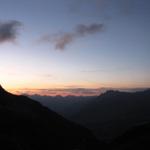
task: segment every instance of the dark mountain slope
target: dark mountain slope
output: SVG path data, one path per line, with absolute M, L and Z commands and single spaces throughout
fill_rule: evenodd
M 88 97 L 82 96 L 64 96 L 66 97 L 58 96 L 53 96 L 55 97 L 49 96 L 32 95 L 31 94 L 31 99 L 33 99 L 39 102 L 43 105 L 58 113 L 59 114 L 60 114 L 65 117 L 65 118 L 70 120 L 75 114 L 79 113 L 83 106 L 84 107 L 87 103 L 97 97 L 95 96 L 96 97 L 92 96 L 86 96 Z
M 147 91 L 133 93 L 114 91 L 109 91 L 96 98 L 91 101 L 86 105 L 84 107 L 72 120 L 81 124 L 85 126 L 94 131 L 95 135 L 96 135 L 100 138 L 104 139 L 108 139 L 106 140 L 114 138 L 120 135 L 133 126 L 145 122 L 150 121 L 150 90 L 146 90 Z
M 98 142 L 87 129 L 68 121 L 54 112 L 44 107 L 39 103 L 32 100 L 24 96 L 19 96 L 13 95 L 7 92 L 0 86 L 0 144 L 4 149 L 19 150 L 32 150 L 53 149 L 51 150 L 60 149 L 72 150 L 77 148 L 82 150 L 95 149 L 99 144 Z
M 145 124 L 137 126 L 134 127 L 129 130 L 124 134 L 116 139 L 111 146 L 114 150 L 122 150 L 137 149 L 141 149 L 146 150 L 150 149 L 150 143 L 149 145 L 150 137 L 150 123 L 145 123 Z

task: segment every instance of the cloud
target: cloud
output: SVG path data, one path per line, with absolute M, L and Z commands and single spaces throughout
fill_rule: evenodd
M 96 33 L 100 31 L 102 31 L 102 30 L 104 26 L 103 24 L 98 24 L 94 23 L 96 24 L 91 24 L 87 26 L 88 25 L 81 24 L 76 27 L 76 32 L 77 36 L 85 36 L 87 34 L 92 34 Z
M 79 24 L 74 28 L 72 32 L 62 32 L 51 35 L 45 35 L 42 37 L 40 39 L 41 42 L 47 42 L 52 43 L 54 44 L 56 49 L 60 50 L 64 50 L 67 46 L 68 45 L 76 40 L 76 39 L 90 35 L 95 34 L 99 32 L 103 31 L 104 25 L 105 24 L 96 23 L 94 23 L 89 25 Z
M 100 88 L 94 88 L 96 89 L 88 88 L 73 88 L 61 89 L 57 88 L 59 89 L 17 89 L 12 92 L 16 94 L 32 95 L 36 94 L 40 95 L 55 96 L 59 95 L 64 96 L 72 95 L 75 96 L 94 96 L 98 95 L 102 92 Z
M 18 33 L 18 29 L 22 24 L 18 21 L 13 20 L 13 21 L 4 22 L 0 22 L 0 43 L 9 42 L 14 42 L 16 40 Z
M 76 37 L 74 33 L 65 33 L 58 35 L 57 38 L 54 38 L 53 41 L 55 45 L 56 50 L 57 49 L 64 50 L 68 44 L 72 43 L 75 39 Z

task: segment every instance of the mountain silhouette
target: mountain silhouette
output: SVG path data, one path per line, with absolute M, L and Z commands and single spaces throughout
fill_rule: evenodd
M 44 150 L 49 149 L 56 150 L 54 149 L 76 150 L 74 149 L 82 150 L 99 149 L 98 146 L 102 148 L 103 144 L 99 144 L 98 140 L 93 136 L 89 130 L 79 125 L 65 119 L 61 116 L 54 112 L 43 106 L 39 103 L 25 96 L 20 96 L 14 95 L 9 93 L 0 86 L 0 146 L 2 149 L 15 150 Z
M 122 135 L 120 136 L 116 139 L 115 140 L 111 145 L 111 149 L 117 150 L 121 150 L 138 149 L 150 149 L 150 143 L 149 145 L 150 137 L 150 123 L 143 123 L 145 124 L 138 125 L 133 127 L 126 132 Z
M 76 114 L 79 113 L 82 108 L 83 107 L 88 103 L 90 103 L 88 102 L 92 100 L 97 96 L 63 96 L 65 97 L 61 96 L 49 96 L 33 95 L 29 95 L 30 98 L 35 100 L 39 102 L 43 105 L 58 113 L 59 114 L 60 114 L 65 118 L 69 120 Z
M 108 91 L 104 93 L 96 98 L 90 101 L 81 109 L 79 113 L 74 116 L 71 120 L 85 126 L 94 132 L 97 137 L 104 140 L 110 141 L 121 135 L 129 129 L 139 124 L 150 121 L 150 108 L 149 110 L 150 102 L 150 90 L 145 90 L 145 91 L 130 93 L 130 92 Z

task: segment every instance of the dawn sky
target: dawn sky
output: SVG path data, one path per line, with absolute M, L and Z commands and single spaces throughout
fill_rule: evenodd
M 139 88 L 150 87 L 150 8 L 150 0 L 25 0 L 0 0 L 0 83 L 7 89 L 19 92 L 19 90 L 23 93 L 27 91 L 33 91 L 33 93 L 41 93 L 48 94 L 49 90 L 54 93 L 61 94 L 65 93 L 70 94 L 80 91 L 80 94 L 84 93 L 95 94 L 99 88 L 103 87 L 122 88 Z M 58 92 L 55 90 L 59 88 Z

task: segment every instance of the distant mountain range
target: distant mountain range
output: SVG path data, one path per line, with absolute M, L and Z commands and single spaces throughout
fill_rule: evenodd
M 136 125 L 143 123 L 149 122 L 150 120 L 150 90 L 146 90 L 146 91 L 130 93 L 126 92 L 112 91 L 108 91 L 105 93 L 92 100 L 85 106 L 81 109 L 79 113 L 75 114 L 75 116 L 73 116 L 71 120 L 72 120 L 85 126 L 92 130 L 95 134 L 95 135 L 101 139 L 103 139 L 110 140 L 115 138 L 122 134 L 130 128 Z
M 1 87 L 0 88 L 0 144 L 0 148 L 10 150 L 44 150 L 49 149 L 56 150 L 60 149 L 69 150 L 73 150 L 77 149 L 80 150 L 84 150 L 99 149 L 98 146 L 104 147 L 99 143 L 97 139 L 93 136 L 89 130 L 81 126 L 71 122 L 65 119 L 61 116 L 54 112 L 43 106 L 39 103 L 28 98 L 24 96 L 18 96 L 11 94 L 6 91 Z
M 92 100 L 96 98 L 96 96 L 64 96 L 66 97 L 60 96 L 46 96 L 34 95 L 30 95 L 29 97 L 39 102 L 43 105 L 56 112 L 60 114 L 65 117 L 65 118 L 70 119 L 76 114 L 79 113 L 82 108 Z
M 88 128 L 93 131 L 94 134 L 100 139 L 106 141 L 111 141 L 124 133 L 129 129 L 137 125 L 138 125 L 149 122 L 150 120 L 150 90 L 141 91 L 135 92 L 127 92 L 113 91 L 111 90 L 104 93 L 97 97 L 45 97 L 47 98 L 40 96 L 34 97 L 34 98 L 50 108 L 67 118 Z

